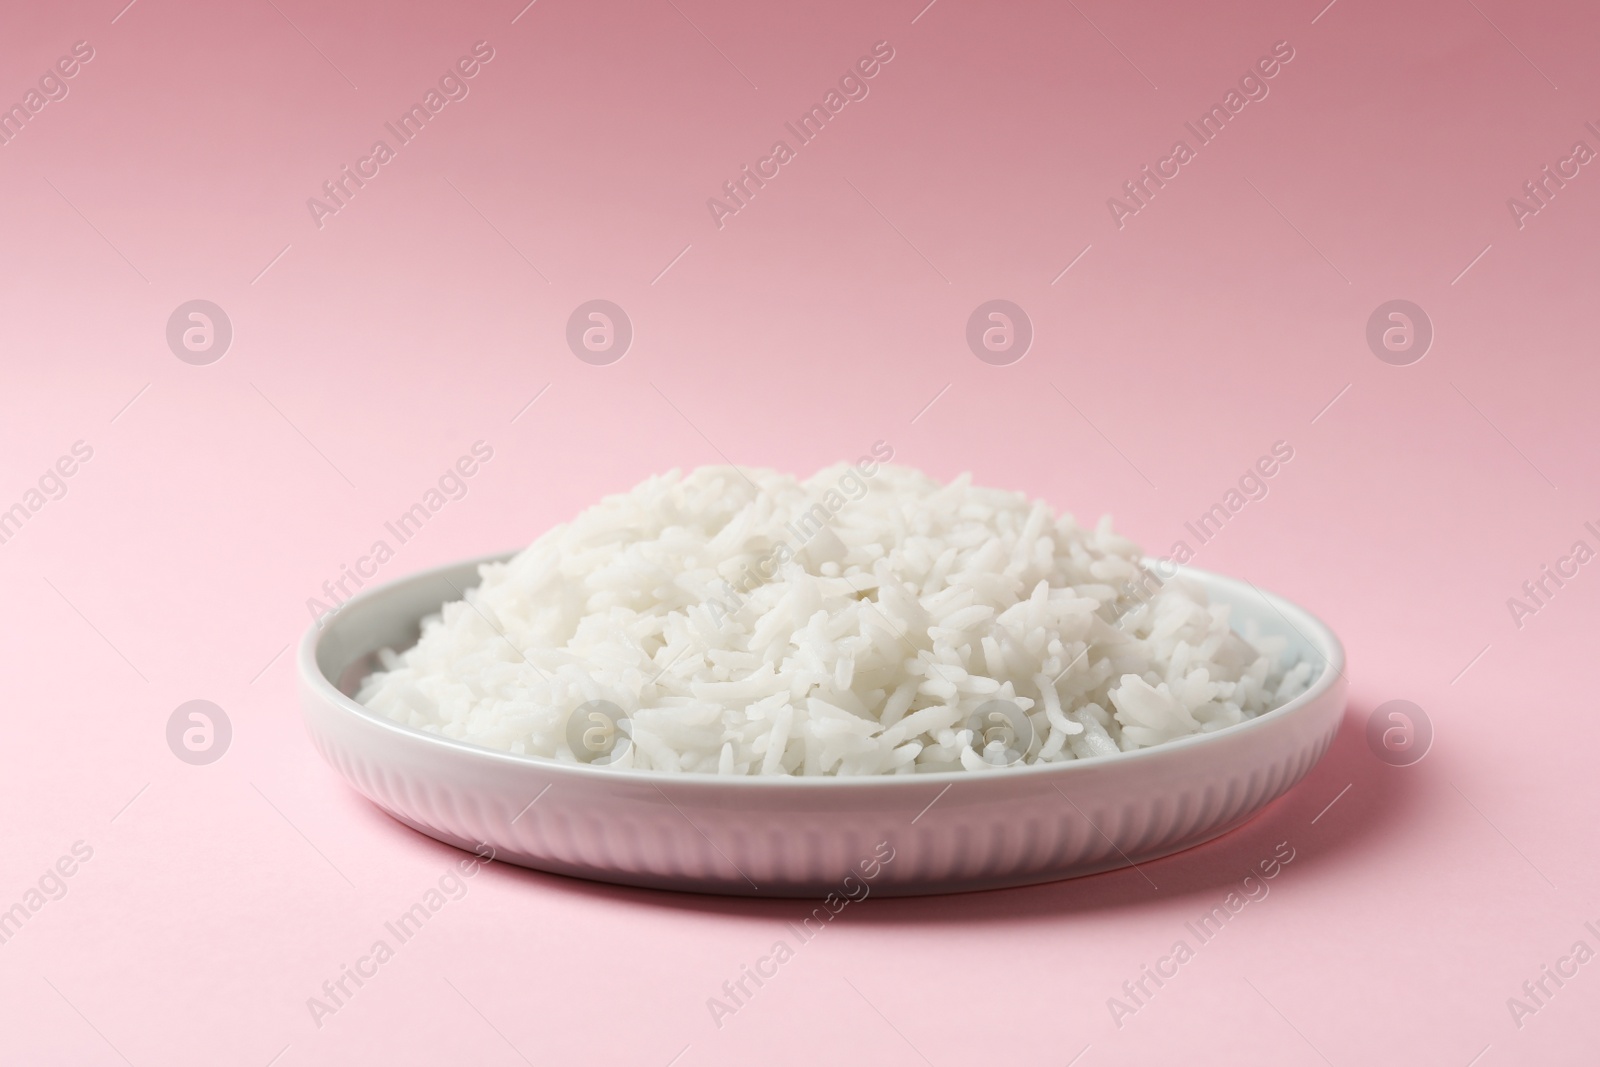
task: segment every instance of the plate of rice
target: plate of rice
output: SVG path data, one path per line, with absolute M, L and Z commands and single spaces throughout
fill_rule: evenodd
M 1123 867 L 1194 846 L 1236 827 L 1297 782 L 1327 749 L 1344 711 L 1343 651 L 1333 632 L 1306 611 L 1249 583 L 1147 558 L 1104 519 L 1089 527 L 1021 493 L 934 478 L 889 462 L 885 447 L 802 480 L 778 472 L 725 466 L 666 473 L 602 500 L 517 552 L 449 565 L 364 590 L 310 627 L 298 653 L 302 705 L 314 744 L 357 790 L 402 822 L 438 840 L 540 870 L 629 885 L 742 895 L 822 897 L 852 879 L 886 895 L 974 890 L 1034 883 Z

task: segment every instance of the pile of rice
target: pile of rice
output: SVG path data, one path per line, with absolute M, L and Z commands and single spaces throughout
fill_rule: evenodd
M 966 474 L 945 485 L 907 467 L 863 463 L 826 468 L 807 482 L 772 471 L 709 467 L 651 477 L 630 492 L 606 498 L 504 563 L 484 566 L 481 586 L 424 621 L 419 642 L 405 653 L 381 652 L 382 669 L 365 679 L 357 698 L 374 710 L 415 728 L 495 749 L 575 761 L 568 716 L 592 700 L 620 707 L 624 741 L 609 767 L 731 775 L 865 775 L 969 770 L 1110 756 L 1233 725 L 1277 706 L 1305 690 L 1312 666 L 1281 663 L 1285 641 L 1230 630 L 1228 611 L 1179 577 L 1164 582 L 1141 564 L 1141 551 L 1102 520 L 1091 529 L 1015 492 L 973 486 Z M 1010 701 L 1027 718 L 1017 753 L 1005 760 L 971 726 L 975 711 L 997 700 Z

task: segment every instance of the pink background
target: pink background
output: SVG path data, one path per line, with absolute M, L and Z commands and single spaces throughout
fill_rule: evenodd
M 1505 202 L 1600 122 L 1600 17 L 1580 3 L 1233 2 L 1225 12 L 1152 4 L 740 4 L 685 0 L 344 4 L 95 0 L 13 8 L 0 44 L 0 101 L 18 100 L 78 40 L 96 55 L 0 154 L 1 508 L 81 439 L 94 456 L 0 551 L 6 740 L 0 750 L 0 908 L 14 904 L 78 840 L 94 854 L 0 951 L 0 1062 L 42 1064 L 634 1063 L 1132 1064 L 1155 1063 L 1593 1063 L 1600 963 L 1590 962 L 1519 1028 L 1506 1001 L 1600 922 L 1594 687 L 1579 681 L 1600 615 L 1600 566 L 1590 565 L 1518 629 L 1505 602 L 1600 519 L 1593 427 L 1599 178 L 1587 168 L 1519 230 Z M 1347 642 L 1353 705 L 1337 745 L 1305 781 L 1239 832 L 1138 871 L 1020 890 L 854 905 L 719 1030 L 705 1004 L 808 908 L 624 890 L 492 865 L 320 1029 L 305 1004 L 460 856 L 394 823 L 342 784 L 303 736 L 287 649 L 307 624 L 306 602 L 479 439 L 495 458 L 383 571 L 383 577 L 525 542 L 595 499 L 664 468 L 733 460 L 808 473 L 882 440 L 929 473 L 1009 486 L 1118 527 L 1160 553 L 1278 439 L 1296 456 L 1195 560 L 1306 604 Z M 705 203 L 881 39 L 896 53 L 856 101 L 720 231 Z M 1121 230 L 1105 204 L 1280 39 L 1296 53 L 1256 101 Z M 480 39 L 495 56 L 419 136 L 319 230 L 305 204 Z M 1106 1003 L 1283 840 L 1296 860 L 1137 1014 L 1115 1026 Z M 1396 297 L 1421 304 L 1437 331 L 1427 358 L 1404 368 L 1379 362 L 1363 339 L 1368 315 Z M 1020 363 L 990 367 L 964 345 L 967 315 L 996 296 L 1025 308 L 1037 337 Z M 1417 702 L 1438 734 L 1424 761 L 1396 769 L 1366 747 L 1366 716 L 1391 698 Z M 592 367 L 565 347 L 567 315 L 596 296 L 625 307 L 636 337 L 620 363 Z M 216 301 L 233 321 L 233 346 L 209 367 L 180 363 L 163 336 L 172 309 L 195 297 Z M 224 707 L 235 735 L 219 763 L 190 767 L 166 747 L 168 715 L 197 697 Z

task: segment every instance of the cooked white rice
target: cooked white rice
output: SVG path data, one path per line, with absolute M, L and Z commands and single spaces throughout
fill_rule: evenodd
M 731 775 L 859 775 L 969 770 L 1109 756 L 1233 725 L 1279 705 L 1305 689 L 1312 666 L 1281 664 L 1284 639 L 1233 633 L 1225 606 L 1208 606 L 1202 591 L 1178 578 L 1163 583 L 1141 564 L 1140 549 L 1101 520 L 1092 530 L 1018 493 L 974 486 L 966 474 L 945 486 L 909 467 L 833 466 L 805 482 L 771 471 L 713 467 L 652 477 L 630 492 L 609 497 L 538 539 L 509 562 L 482 567 L 482 585 L 425 620 L 417 646 L 398 654 L 385 649 L 357 699 L 400 723 L 490 748 L 575 762 L 569 716 L 588 701 L 609 701 L 624 714 L 610 767 Z M 1011 745 L 973 731 L 974 712 L 1000 699 L 1020 708 Z M 782 543 L 781 565 L 764 585 L 752 574 Z

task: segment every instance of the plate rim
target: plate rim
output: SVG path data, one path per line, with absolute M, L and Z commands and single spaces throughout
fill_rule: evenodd
M 320 643 L 334 633 L 349 607 L 390 596 L 402 586 L 434 580 L 462 569 L 509 561 L 520 549 L 463 559 L 419 570 L 365 588 L 305 629 L 296 653 L 297 676 L 303 695 L 313 695 L 324 705 L 409 743 L 437 746 L 460 758 L 484 760 L 504 766 L 600 783 L 731 789 L 841 789 L 847 787 L 887 789 L 988 782 L 1023 783 L 1043 777 L 1093 773 L 1175 758 L 1200 748 L 1221 746 L 1228 740 L 1246 738 L 1313 706 L 1346 678 L 1344 646 L 1332 629 L 1308 609 L 1245 580 L 1178 563 L 1174 577 L 1194 577 L 1207 586 L 1230 587 L 1236 594 L 1252 593 L 1273 608 L 1323 659 L 1323 669 L 1299 696 L 1259 716 L 1208 733 L 1192 734 L 1157 745 L 1112 756 L 996 768 L 992 771 L 943 771 L 922 773 L 839 776 L 757 775 L 729 776 L 697 771 L 676 772 L 598 767 L 538 755 L 513 753 L 435 734 L 388 718 L 344 694 L 316 665 Z

